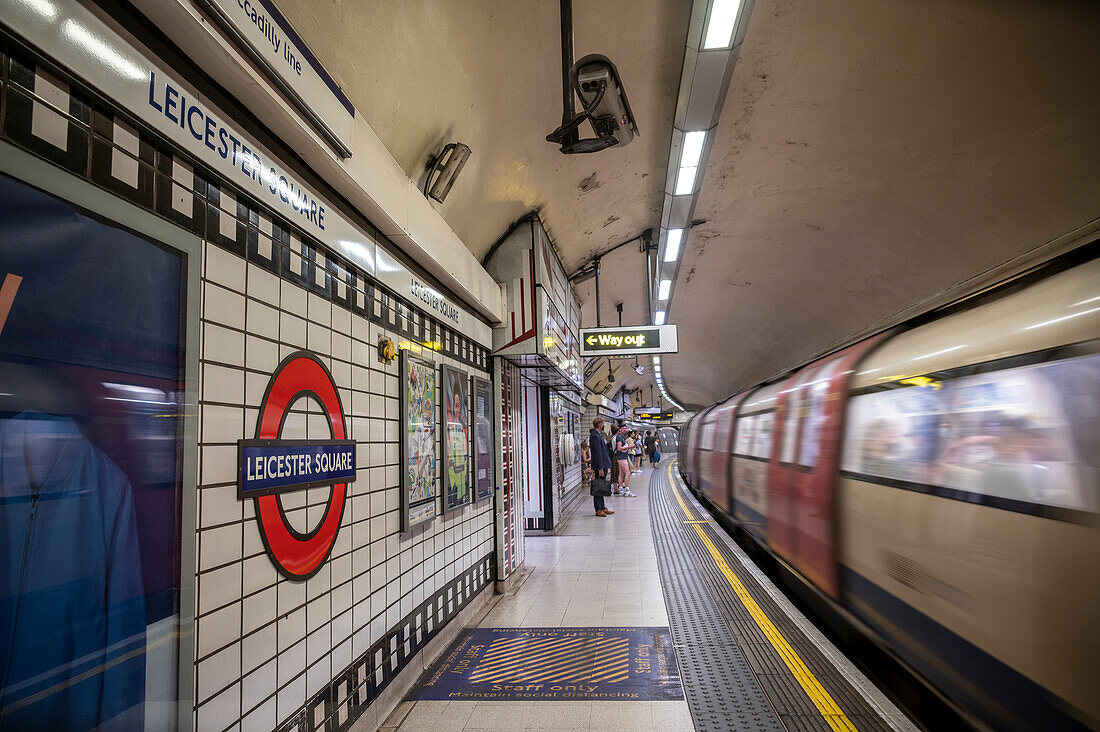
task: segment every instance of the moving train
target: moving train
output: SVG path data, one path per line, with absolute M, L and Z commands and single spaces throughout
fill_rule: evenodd
M 1094 244 L 1055 263 L 992 290 L 851 345 L 770 382 L 744 390 L 700 412 L 684 427 L 679 444 L 679 470 L 691 488 L 809 583 L 840 612 L 906 662 L 974 721 L 995 729 L 1071 729 L 1100 727 L 1100 324 L 1100 264 Z

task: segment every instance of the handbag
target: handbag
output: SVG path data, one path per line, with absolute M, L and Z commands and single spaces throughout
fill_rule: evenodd
M 607 478 L 597 477 L 590 480 L 590 493 L 594 496 L 611 496 L 611 482 Z

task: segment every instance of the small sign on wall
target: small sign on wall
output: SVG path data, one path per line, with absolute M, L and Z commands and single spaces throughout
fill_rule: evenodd
M 350 440 L 311 441 L 307 440 L 242 440 L 238 442 L 239 456 L 239 471 L 238 492 L 239 498 L 267 495 L 354 480 L 355 474 L 355 442 Z

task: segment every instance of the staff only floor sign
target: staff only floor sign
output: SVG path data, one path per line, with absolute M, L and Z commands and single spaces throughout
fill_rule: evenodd
M 620 627 L 616 628 L 478 628 L 463 631 L 441 659 L 424 675 L 416 688 L 408 695 L 407 700 L 552 700 L 565 701 L 594 700 L 649 701 L 680 700 L 684 698 L 670 633 L 667 627 Z

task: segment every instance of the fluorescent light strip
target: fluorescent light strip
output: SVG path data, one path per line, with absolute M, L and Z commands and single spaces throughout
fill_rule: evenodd
M 681 168 L 698 166 L 706 136 L 706 131 L 693 131 L 685 133 L 683 141 L 680 163 Z
M 697 167 L 683 167 L 679 169 L 674 194 L 678 196 L 690 194 L 694 191 Z
M 662 310 L 656 311 L 655 321 L 655 325 L 661 326 L 665 324 L 666 316 L 666 311 Z
M 683 229 L 670 229 L 667 234 L 665 251 L 663 261 L 667 263 L 676 261 L 679 255 L 683 233 Z
M 658 300 L 666 300 L 669 298 L 672 282 L 670 279 L 660 280 L 658 292 Z
M 703 50 L 727 48 L 731 46 L 736 20 L 741 4 L 741 0 L 713 0 L 710 16 L 704 37 Z

